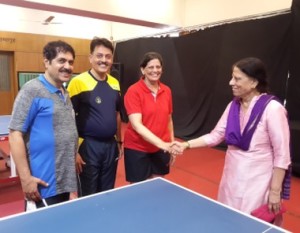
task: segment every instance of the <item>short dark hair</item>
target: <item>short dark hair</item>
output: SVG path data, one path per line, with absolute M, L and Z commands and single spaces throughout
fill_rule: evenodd
M 111 41 L 105 38 L 100 38 L 96 37 L 91 41 L 90 46 L 90 53 L 92 54 L 97 46 L 101 46 L 101 45 L 111 50 L 112 54 L 114 53 L 114 49 L 113 45 Z
M 58 53 L 62 52 L 64 53 L 69 52 L 72 54 L 74 59 L 75 59 L 75 52 L 72 46 L 65 42 L 60 40 L 56 41 L 52 41 L 46 44 L 43 49 L 43 56 L 50 62 L 56 57 Z
M 251 78 L 252 78 L 258 81 L 258 86 L 257 84 L 256 90 L 260 93 L 267 93 L 268 91 L 268 76 L 266 68 L 263 62 L 259 59 L 255 57 L 248 57 L 243 59 L 242 59 L 233 64 L 232 69 L 235 67 L 239 68 L 241 71 Z
M 155 52 L 149 52 L 145 54 L 144 55 L 140 63 L 140 67 L 143 68 L 145 68 L 147 66 L 148 62 L 154 59 L 158 59 L 160 62 L 161 66 L 163 65 L 163 61 L 162 57 L 159 53 Z

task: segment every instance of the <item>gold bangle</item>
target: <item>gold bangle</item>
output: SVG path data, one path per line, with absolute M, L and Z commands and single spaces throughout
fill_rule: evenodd
M 190 148 L 190 144 L 187 140 L 185 143 L 186 143 L 186 149 L 189 149 Z
M 271 188 L 270 193 L 272 193 L 276 195 L 280 195 L 281 194 L 281 190 L 272 190 Z

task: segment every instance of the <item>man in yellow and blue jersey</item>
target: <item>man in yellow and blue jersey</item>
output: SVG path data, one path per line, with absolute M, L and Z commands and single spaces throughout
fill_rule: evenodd
M 114 49 L 112 43 L 108 40 L 104 38 L 94 38 L 91 42 L 89 60 L 91 65 L 91 69 L 73 78 L 69 84 L 68 89 L 75 112 L 77 127 L 80 139 L 78 153 L 76 157 L 76 166 L 79 177 L 79 196 L 84 196 L 114 188 L 118 159 L 122 152 L 120 106 L 120 88 L 118 80 L 113 77 L 109 74 L 110 69 L 113 62 L 113 55 Z

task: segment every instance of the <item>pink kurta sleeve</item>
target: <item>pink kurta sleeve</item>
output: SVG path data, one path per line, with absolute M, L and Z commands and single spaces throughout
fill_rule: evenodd
M 267 121 L 267 128 L 269 132 L 270 141 L 273 149 L 274 159 L 274 167 L 278 167 L 280 168 L 287 169 L 289 164 L 291 163 L 290 154 L 290 145 L 289 147 L 290 135 L 288 121 L 287 117 L 287 113 L 285 109 L 281 104 L 274 100 L 268 104 L 265 110 L 265 114 Z
M 225 136 L 225 131 L 227 123 L 227 120 L 231 103 L 229 103 L 226 108 L 218 122 L 214 129 L 208 134 L 204 135 L 203 138 L 207 145 L 207 146 L 211 147 L 215 146 L 219 144 L 224 140 Z

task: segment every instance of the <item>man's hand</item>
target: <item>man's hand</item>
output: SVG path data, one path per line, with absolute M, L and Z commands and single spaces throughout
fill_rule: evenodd
M 123 144 L 118 142 L 118 146 L 119 154 L 117 160 L 120 160 L 123 156 L 124 153 Z
M 41 198 L 40 194 L 38 190 L 38 185 L 43 185 L 41 186 L 47 187 L 48 185 L 46 182 L 38 178 L 31 176 L 29 178 L 25 179 L 21 179 L 22 190 L 23 190 L 26 200 L 33 201 L 35 201 L 36 202 L 41 200 Z
M 81 173 L 83 169 L 82 166 L 86 164 L 85 162 L 82 158 L 79 153 L 77 153 L 76 158 L 76 171 L 79 175 Z
M 69 198 L 69 200 L 73 200 L 78 198 L 78 193 L 76 192 L 71 192 Z

